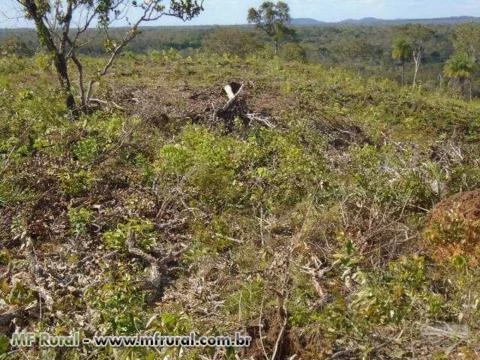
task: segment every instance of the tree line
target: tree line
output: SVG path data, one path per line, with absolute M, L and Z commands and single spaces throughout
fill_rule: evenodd
M 452 85 L 458 87 L 462 95 L 471 99 L 472 97 L 472 78 L 477 70 L 480 42 L 480 25 L 473 23 L 467 23 L 456 26 L 451 38 L 454 49 L 454 51 L 444 65 L 443 70 L 443 74 L 448 78 Z M 434 31 L 424 25 L 416 24 L 402 26 L 397 28 L 392 48 L 392 58 L 398 60 L 401 68 L 401 79 L 402 85 L 405 85 L 405 65 L 412 61 L 414 65 L 414 73 L 412 84 L 414 87 L 417 82 L 417 76 L 425 54 L 427 41 L 436 35 Z
M 173 48 L 187 55 L 200 51 L 239 56 L 243 57 L 268 51 L 287 60 L 308 61 L 348 67 L 366 75 L 374 75 L 396 78 L 400 67 L 400 83 L 405 86 L 408 81 L 414 87 L 425 81 L 443 86 L 446 78 L 450 87 L 457 89 L 462 96 L 471 99 L 474 94 L 480 43 L 480 25 L 473 23 L 457 25 L 434 25 L 408 24 L 394 27 L 388 26 L 291 27 L 290 7 L 284 2 L 265 1 L 257 8 L 249 9 L 246 19 L 251 26 L 219 27 L 140 27 L 150 21 L 157 20 L 163 16 L 175 16 L 187 21 L 200 14 L 203 9 L 203 2 L 190 0 L 174 0 L 168 8 L 162 1 L 98 0 L 94 1 L 68 0 L 55 4 L 51 1 L 16 0 L 27 16 L 35 25 L 35 30 L 0 30 L 0 55 L 14 54 L 28 57 L 40 49 L 51 54 L 62 87 L 67 95 L 67 107 L 72 110 L 87 108 L 92 96 L 92 85 L 102 76 L 106 74 L 116 58 L 123 52 L 146 53 Z M 80 57 L 86 55 L 107 55 L 105 67 L 87 79 Z M 125 16 L 124 11 L 130 6 L 137 7 L 141 16 L 126 27 L 114 28 L 115 21 Z M 80 97 L 78 107 L 72 94 L 69 65 L 77 71 Z M 74 29 L 71 25 L 74 14 L 84 14 L 76 21 L 80 24 Z M 96 28 L 91 26 L 93 20 L 99 24 Z

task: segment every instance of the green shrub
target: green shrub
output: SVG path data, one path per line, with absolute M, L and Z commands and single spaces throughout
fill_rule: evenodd
M 124 268 L 123 271 L 119 271 L 114 281 L 104 282 L 102 286 L 93 290 L 89 290 L 86 295 L 86 299 L 92 308 L 96 310 L 98 316 L 92 319 L 96 324 L 98 332 L 104 335 L 137 335 L 140 329 L 143 329 L 146 321 L 145 314 L 143 310 L 145 305 L 145 293 L 135 287 L 132 277 Z
M 70 224 L 71 230 L 74 235 L 78 235 L 85 234 L 88 226 L 90 222 L 92 214 L 91 211 L 85 208 L 80 208 L 76 209 L 71 207 L 68 211 L 68 216 Z
M 142 219 L 130 219 L 127 223 L 119 224 L 115 230 L 111 230 L 104 233 L 103 236 L 104 241 L 107 247 L 114 250 L 125 251 L 126 249 L 126 241 L 130 236 L 134 236 L 135 241 L 134 245 L 144 250 L 148 250 L 155 246 L 157 237 L 154 231 L 154 226 L 151 221 Z
M 81 195 L 87 193 L 91 189 L 94 180 L 91 172 L 85 170 L 81 170 L 75 173 L 64 173 L 60 175 L 60 181 L 62 190 L 66 195 L 75 196 Z
M 291 61 L 306 62 L 307 58 L 307 54 L 305 49 L 299 44 L 295 43 L 286 43 L 288 44 L 283 45 L 280 51 L 280 55 L 283 59 L 287 61 Z
M 367 319 L 370 326 L 376 324 L 397 324 L 405 320 L 413 318 L 416 316 L 424 316 L 418 308 L 418 304 L 423 302 L 425 294 L 431 295 L 428 290 L 425 269 L 425 262 L 423 258 L 419 257 L 405 258 L 390 263 L 387 271 L 379 273 L 374 273 L 368 274 L 366 281 L 358 290 L 355 294 L 355 299 L 351 305 L 353 311 L 362 318 Z M 437 306 L 434 302 L 432 306 Z
M 73 152 L 75 156 L 79 161 L 89 163 L 96 159 L 99 151 L 99 147 L 96 139 L 91 137 L 83 140 L 77 143 L 74 147 Z

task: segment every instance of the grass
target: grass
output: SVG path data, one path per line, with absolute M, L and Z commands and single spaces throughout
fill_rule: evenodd
M 0 255 L 2 312 L 9 308 L 17 311 L 19 328 L 64 333 L 79 329 L 86 335 L 150 334 L 156 331 L 172 334 L 234 334 L 237 330 L 254 337 L 252 348 L 234 351 L 241 358 L 272 356 L 282 325 L 286 324 L 276 351 L 279 359 L 296 355 L 304 359 L 328 358 L 335 354 L 359 358 L 441 358 L 478 356 L 480 288 L 477 284 L 478 267 L 454 257 L 440 264 L 425 254 L 423 229 L 429 210 L 447 195 L 478 188 L 478 170 L 480 102 L 459 100 L 445 94 L 401 87 L 387 80 L 361 78 L 345 70 L 259 57 L 237 58 L 200 54 L 185 59 L 171 53 L 152 56 L 130 55 L 121 59 L 114 72 L 100 84 L 97 96 L 121 103 L 127 111 L 100 110 L 72 122 L 66 117 L 51 68 L 45 58 L 0 58 L 0 164 L 0 237 L 4 239 Z M 205 107 L 225 102 L 220 89 L 232 79 L 246 83 L 248 106 L 255 112 L 268 114 L 277 127 L 271 130 L 253 122 L 248 128 L 238 120 L 230 131 L 220 121 L 214 122 Z M 165 350 L 129 349 L 99 349 L 96 358 L 153 358 L 160 356 L 197 359 L 214 356 L 214 349 Z M 4 358 L 59 356 L 86 358 L 93 348 L 65 350 L 11 349 L 0 344 Z M 148 285 L 153 265 L 147 257 L 130 252 L 126 243 L 131 239 L 138 250 L 159 260 L 162 280 L 153 288 Z M 440 329 L 446 324 L 466 329 L 461 337 Z M 217 356 L 232 356 L 231 350 L 218 350 Z M 88 67 L 95 68 L 98 60 L 88 58 Z M 35 315 L 41 301 L 41 316 Z M 259 323 L 265 336 L 260 340 Z

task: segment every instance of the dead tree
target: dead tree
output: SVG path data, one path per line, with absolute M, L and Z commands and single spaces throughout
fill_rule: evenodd
M 250 112 L 245 99 L 243 96 L 244 84 L 240 84 L 236 82 L 231 82 L 224 87 L 224 90 L 228 98 L 228 100 L 223 106 L 216 110 L 214 115 L 215 119 L 219 118 L 223 120 L 227 129 L 232 132 L 233 128 L 233 122 L 235 118 L 240 118 L 245 126 L 249 126 L 252 121 L 256 121 L 271 129 L 275 128 L 275 125 L 271 123 L 268 117 L 261 116 L 260 114 Z

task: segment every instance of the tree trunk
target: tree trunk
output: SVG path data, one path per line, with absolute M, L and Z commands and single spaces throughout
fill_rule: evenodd
M 68 73 L 67 61 L 64 54 L 56 53 L 54 61 L 55 66 L 58 76 L 61 87 L 65 94 L 66 98 L 66 105 L 69 110 L 74 111 L 76 107 L 75 100 L 71 90 L 71 85 Z
M 35 23 L 37 34 L 41 44 L 47 48 L 48 52 L 54 55 L 54 63 L 58 76 L 60 84 L 66 96 L 66 105 L 68 109 L 74 111 L 75 109 L 75 101 L 71 91 L 71 86 L 68 74 L 66 57 L 64 48 L 60 49 L 55 44 L 53 32 L 47 26 L 42 16 L 41 12 L 38 11 L 37 3 L 33 0 L 26 0 L 22 4 L 25 8 L 30 17 L 31 16 Z
M 414 55 L 414 59 L 415 67 L 414 74 L 412 86 L 416 86 L 418 72 L 420 64 L 420 59 L 415 56 Z
M 415 66 L 413 81 L 412 85 L 415 87 L 417 82 L 417 78 L 420 66 L 421 66 L 421 63 L 423 51 L 422 49 L 416 49 L 413 53 L 413 58 Z
M 472 101 L 472 80 L 470 77 L 469 82 L 469 101 Z
M 459 77 L 460 90 L 461 94 L 464 99 L 472 100 L 472 91 L 471 80 L 467 78 L 463 77 L 461 77 L 460 79 Z M 467 87 L 468 85 L 468 89 Z
M 275 40 L 274 43 L 274 49 L 275 55 L 278 55 L 279 49 L 279 44 L 278 40 Z
M 402 68 L 401 79 L 402 86 L 406 85 L 405 84 L 405 64 L 403 60 L 401 64 Z

